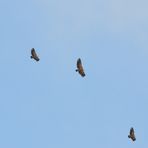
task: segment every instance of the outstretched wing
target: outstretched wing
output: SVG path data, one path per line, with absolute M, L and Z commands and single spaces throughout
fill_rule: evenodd
M 83 77 L 85 76 L 84 70 L 82 64 L 80 57 L 77 61 L 77 66 L 79 74 Z
M 36 53 L 35 49 L 33 47 L 31 50 L 32 59 L 33 58 L 37 61 L 39 61 L 39 58 L 37 54 Z
M 77 68 L 80 69 L 82 68 L 82 63 L 80 57 L 77 61 Z
M 134 129 L 132 127 L 130 130 L 130 135 L 134 135 Z

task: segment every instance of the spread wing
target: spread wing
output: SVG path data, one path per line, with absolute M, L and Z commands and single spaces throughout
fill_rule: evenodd
M 33 47 L 31 50 L 31 54 L 32 56 L 31 57 L 35 59 L 37 61 L 39 61 L 39 58 L 37 54 L 36 53 L 35 49 Z
M 84 70 L 82 64 L 80 57 L 77 61 L 77 66 L 79 74 L 83 77 L 85 76 Z
M 134 135 L 134 129 L 132 127 L 130 130 L 130 135 Z
M 79 69 L 83 68 L 82 65 L 82 64 L 80 57 L 77 61 L 77 68 Z

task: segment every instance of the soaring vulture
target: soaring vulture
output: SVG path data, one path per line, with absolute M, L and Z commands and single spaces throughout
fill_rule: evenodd
M 128 138 L 131 138 L 134 142 L 136 140 L 135 133 L 134 134 L 134 129 L 132 128 L 131 127 L 130 132 L 128 136 Z
M 40 60 L 37 54 L 36 53 L 35 49 L 33 47 L 31 50 L 31 58 L 36 59 L 34 60 L 39 61 Z
M 79 73 L 83 78 L 85 75 L 84 71 L 80 57 L 77 61 L 77 67 L 76 72 L 80 72 Z

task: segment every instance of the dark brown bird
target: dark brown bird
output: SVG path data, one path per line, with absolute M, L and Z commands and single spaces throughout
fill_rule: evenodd
M 39 61 L 40 60 L 37 54 L 36 53 L 35 49 L 33 47 L 31 50 L 31 58 L 32 58 L 37 61 Z
M 133 127 L 130 129 L 130 132 L 128 136 L 128 138 L 131 138 L 134 142 L 136 139 Z
M 76 72 L 80 72 L 79 73 L 83 78 L 85 75 L 84 71 L 80 57 L 77 61 L 77 67 Z

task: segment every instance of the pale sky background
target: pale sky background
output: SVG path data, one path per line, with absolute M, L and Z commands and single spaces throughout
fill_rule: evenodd
M 68 0 L 6 0 L 0 0 L 0 51 L 1 51 L 0 64 L 0 148 L 148 148 L 148 46 L 148 0 L 76 0 L 72 1 Z M 76 59 L 81 57 L 87 76 L 83 78 L 75 72 L 76 66 Z M 41 60 L 38 63 L 30 58 L 30 51 L 34 46 Z M 134 127 L 137 140 L 133 143 L 128 137 L 130 127 Z

